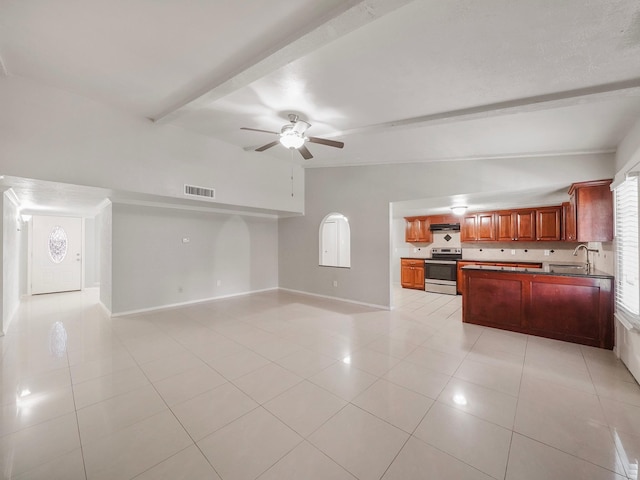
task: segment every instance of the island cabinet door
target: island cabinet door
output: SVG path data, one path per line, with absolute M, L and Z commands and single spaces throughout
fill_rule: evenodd
M 500 328 L 513 329 L 518 330 L 524 321 L 523 283 L 519 278 L 502 276 L 497 278 L 489 272 L 482 272 L 474 271 L 472 275 L 466 277 L 463 301 L 464 317 L 474 319 L 473 323 Z
M 531 333 L 609 349 L 614 345 L 610 319 L 612 319 L 611 280 L 607 279 L 566 277 L 547 277 L 530 282 L 530 301 L 527 306 L 526 325 Z

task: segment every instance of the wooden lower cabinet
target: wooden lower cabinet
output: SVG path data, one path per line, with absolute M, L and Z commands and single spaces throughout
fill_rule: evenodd
M 532 274 L 511 272 L 467 269 L 462 272 L 465 278 L 463 294 L 463 322 L 492 327 L 603 348 L 612 349 L 614 340 L 613 313 L 613 277 L 588 277 Z
M 517 267 L 520 268 L 541 268 L 543 263 L 527 262 L 489 262 L 464 260 L 462 261 L 458 261 L 457 266 L 457 294 L 463 294 L 465 282 L 465 278 L 463 274 L 462 268 L 469 265 L 492 266 Z
M 424 260 L 416 259 L 401 259 L 401 284 L 403 288 L 407 288 L 423 290 L 425 289 L 424 280 Z

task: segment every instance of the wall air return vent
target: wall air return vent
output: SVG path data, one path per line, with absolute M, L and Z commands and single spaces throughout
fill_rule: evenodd
M 192 196 L 211 200 L 215 199 L 215 189 L 211 188 L 197 186 L 185 184 L 184 187 L 184 194 L 187 196 Z

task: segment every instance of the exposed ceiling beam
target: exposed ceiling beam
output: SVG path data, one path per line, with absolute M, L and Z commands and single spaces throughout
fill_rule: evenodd
M 355 128 L 323 135 L 327 137 L 340 137 L 348 135 L 369 133 L 396 128 L 412 128 L 475 120 L 479 119 L 567 107 L 602 101 L 615 97 L 626 96 L 640 96 L 640 77 L 630 80 L 600 85 L 591 87 L 511 100 L 462 109 L 443 112 Z
M 416 0 L 349 0 L 325 17 L 321 17 L 286 39 L 266 50 L 260 55 L 247 61 L 235 70 L 218 74 L 199 90 L 192 92 L 177 103 L 151 117 L 152 121 L 165 123 L 189 111 L 196 110 L 249 84 L 315 50 L 393 11 Z

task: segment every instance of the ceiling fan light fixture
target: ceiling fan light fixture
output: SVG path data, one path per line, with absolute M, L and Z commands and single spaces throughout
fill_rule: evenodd
M 280 136 L 280 143 L 287 148 L 292 149 L 297 149 L 301 147 L 305 142 L 305 138 L 292 130 L 284 131 Z

